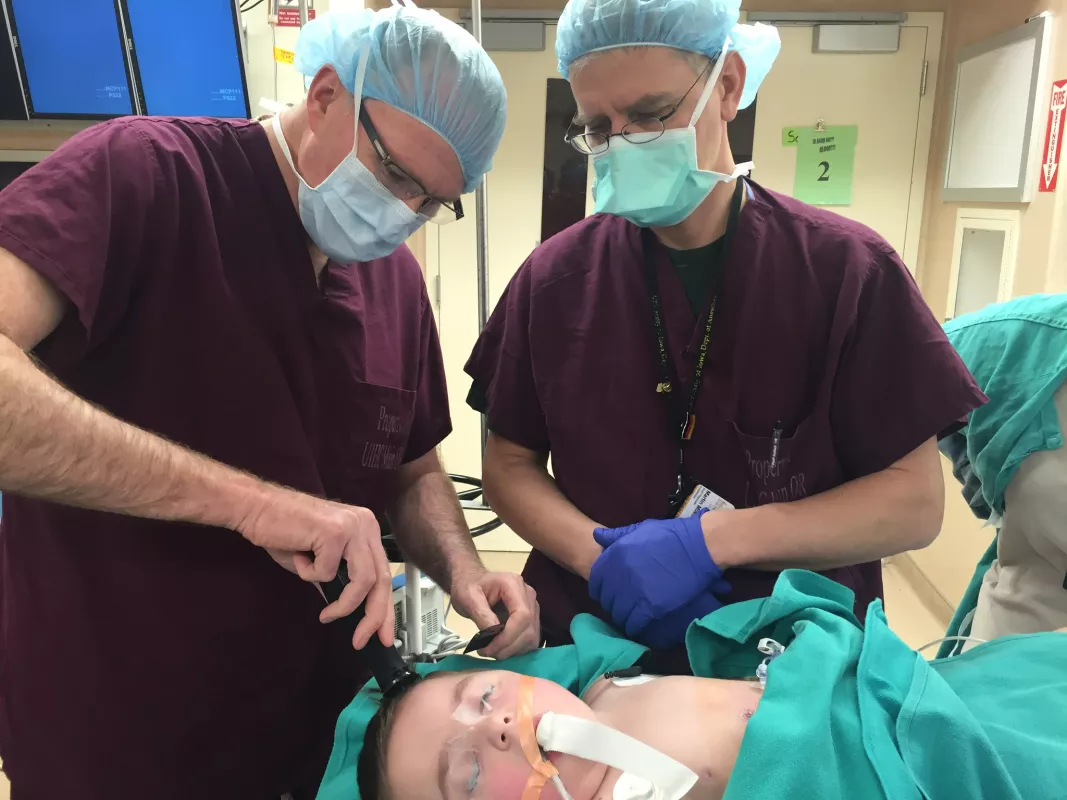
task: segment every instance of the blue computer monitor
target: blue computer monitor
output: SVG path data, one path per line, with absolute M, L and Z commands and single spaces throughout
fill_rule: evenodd
M 106 118 L 131 114 L 134 110 L 125 52 L 120 34 L 118 15 L 114 0 L 8 0 L 12 27 L 17 43 L 16 51 L 25 79 L 30 116 L 49 118 Z
M 248 118 L 250 113 L 239 35 L 237 11 L 233 0 L 123 0 L 133 46 L 134 62 L 141 89 L 144 113 L 156 116 L 195 116 Z

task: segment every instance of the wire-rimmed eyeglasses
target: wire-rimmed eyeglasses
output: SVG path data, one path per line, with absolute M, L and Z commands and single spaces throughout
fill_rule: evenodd
M 578 151 L 586 155 L 598 155 L 608 150 L 612 138 L 618 136 L 633 144 L 645 144 L 660 138 L 666 130 L 666 123 L 678 110 L 692 91 L 706 74 L 712 65 L 710 61 L 674 106 L 663 115 L 643 117 L 630 121 L 616 133 L 607 133 L 588 131 L 572 135 L 569 130 L 565 137 L 565 141 Z

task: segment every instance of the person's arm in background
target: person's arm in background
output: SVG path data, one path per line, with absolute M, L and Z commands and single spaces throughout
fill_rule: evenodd
M 836 373 L 830 413 L 835 449 L 845 474 L 854 478 L 831 490 L 794 502 L 706 515 L 702 521 L 708 550 L 720 567 L 743 566 L 772 570 L 792 567 L 824 569 L 861 563 L 928 546 L 940 532 L 944 511 L 944 479 L 935 437 L 952 429 L 986 399 L 927 306 L 908 270 L 887 245 L 872 251 L 866 274 L 856 297 L 852 329 Z
M 704 515 L 701 522 L 709 552 L 720 569 L 743 567 L 774 571 L 791 568 L 824 570 L 871 561 L 930 545 L 939 533 L 944 511 L 944 484 L 936 441 L 930 440 L 885 470 L 849 482 L 831 490 L 795 502 L 770 504 L 754 508 L 714 512 Z
M 484 629 L 500 622 L 492 607 L 502 602 L 509 610 L 505 629 L 482 654 L 489 658 L 505 658 L 535 649 L 540 643 L 539 616 L 535 594 L 518 574 L 488 572 L 480 559 L 464 517 L 454 485 L 443 470 L 435 450 L 401 467 L 397 475 L 397 494 L 389 514 L 394 534 L 406 558 L 423 570 L 433 581 L 450 592 L 455 609 Z
M 454 485 L 442 467 L 436 448 L 452 432 L 445 371 L 435 319 L 418 264 L 412 259 L 408 269 L 418 278 L 422 304 L 419 373 L 414 412 L 403 464 L 396 472 L 388 514 L 395 537 L 405 557 L 450 594 L 454 608 L 483 630 L 500 622 L 493 608 L 503 604 L 509 614 L 503 631 L 480 653 L 486 657 L 504 658 L 536 648 L 540 643 L 540 617 L 535 593 L 518 574 L 487 571 L 479 556 L 467 524 Z
M 487 415 L 490 430 L 483 465 L 483 485 L 486 502 L 519 537 L 566 569 L 588 580 L 591 567 L 602 550 L 592 537 L 597 525 L 564 496 L 546 467 L 551 448 L 533 368 L 529 334 L 532 300 L 535 293 L 533 270 L 534 253 L 509 284 L 482 333 L 465 368 L 473 380 L 466 402 L 475 410 Z
M 591 567 L 602 551 L 593 538 L 593 531 L 600 526 L 581 512 L 564 496 L 547 470 L 547 456 L 520 446 L 494 433 L 490 433 L 486 450 L 483 482 L 486 501 L 507 525 L 525 541 L 563 567 L 588 580 Z
M 422 457 L 399 468 L 395 477 L 395 496 L 388 513 L 391 529 L 406 559 L 412 561 L 438 585 L 447 588 L 451 586 L 455 577 L 485 571 L 467 527 L 454 485 L 441 467 L 436 451 L 431 451 Z

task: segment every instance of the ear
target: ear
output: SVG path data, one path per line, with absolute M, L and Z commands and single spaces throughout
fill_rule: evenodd
M 312 132 L 316 132 L 323 121 L 330 106 L 342 98 L 346 97 L 347 93 L 336 72 L 332 67 L 328 66 L 321 69 L 314 77 L 308 91 L 306 103 L 309 127 Z
M 720 78 L 724 93 L 721 103 L 721 116 L 724 121 L 729 122 L 736 117 L 746 78 L 746 69 L 743 59 L 735 51 L 729 51 Z

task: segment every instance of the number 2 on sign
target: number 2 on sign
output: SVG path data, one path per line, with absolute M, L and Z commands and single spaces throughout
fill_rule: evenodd
M 817 165 L 822 169 L 822 173 L 817 179 L 817 181 L 822 182 L 829 182 L 830 163 L 826 161 L 822 161 Z

